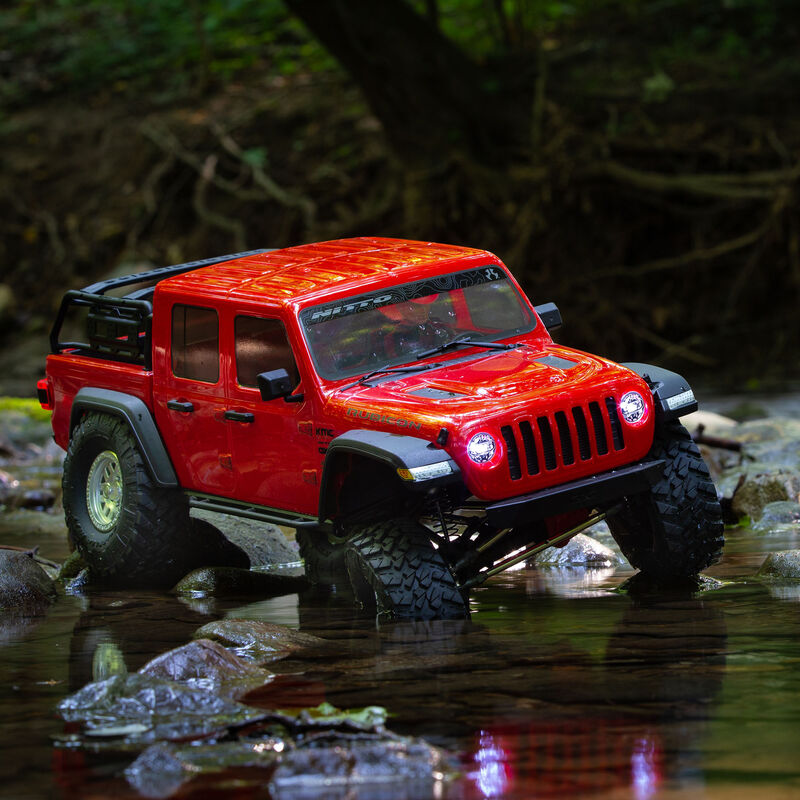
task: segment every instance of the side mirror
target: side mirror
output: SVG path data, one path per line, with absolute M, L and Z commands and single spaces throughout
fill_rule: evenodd
M 562 319 L 561 314 L 556 304 L 552 302 L 548 302 L 534 307 L 535 311 L 539 316 L 546 329 L 550 331 L 556 330 L 562 326 Z
M 292 383 L 286 369 L 282 368 L 280 369 L 264 372 L 257 375 L 257 385 L 259 389 L 262 400 L 269 401 L 282 397 L 286 397 L 290 395 L 293 389 Z

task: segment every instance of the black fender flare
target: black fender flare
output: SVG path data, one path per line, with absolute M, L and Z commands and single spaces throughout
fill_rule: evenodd
M 343 458 L 356 455 L 391 468 L 393 472 L 408 470 L 408 478 L 396 473 L 406 488 L 412 491 L 427 491 L 434 487 L 460 481 L 461 476 L 459 467 L 446 451 L 426 440 L 419 437 L 356 428 L 333 439 L 327 449 L 320 487 L 319 521 L 324 521 L 332 510 L 330 494 L 332 482 Z
M 125 393 L 94 387 L 83 387 L 77 393 L 73 401 L 70 418 L 70 435 L 79 422 L 82 415 L 88 411 L 98 411 L 122 418 L 131 430 L 150 474 L 156 485 L 165 488 L 175 488 L 179 486 L 177 476 L 150 410 L 140 398 Z
M 699 406 L 687 379 L 677 373 L 652 365 L 636 362 L 626 362 L 621 365 L 640 375 L 649 385 L 655 401 L 656 412 L 658 421 L 668 421 L 673 420 L 697 410 Z

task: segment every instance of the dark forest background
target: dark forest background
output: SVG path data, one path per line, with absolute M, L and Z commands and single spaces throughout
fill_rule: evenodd
M 621 360 L 650 360 L 680 370 L 706 386 L 765 389 L 800 377 L 800 3 L 793 0 L 123 0 L 18 0 L 0 8 L 0 391 L 32 394 L 34 377 L 42 372 L 46 335 L 62 293 L 105 275 L 258 247 L 276 247 L 343 236 L 382 235 L 435 240 L 487 248 L 503 258 L 536 302 L 557 301 L 568 323 L 561 340 Z

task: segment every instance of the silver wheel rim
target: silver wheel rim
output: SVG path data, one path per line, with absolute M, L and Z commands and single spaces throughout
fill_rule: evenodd
M 121 514 L 123 494 L 122 473 L 118 457 L 113 451 L 107 450 L 100 453 L 95 459 L 90 468 L 87 480 L 86 496 L 88 513 L 92 523 L 97 530 L 104 533 L 109 532 L 116 524 Z

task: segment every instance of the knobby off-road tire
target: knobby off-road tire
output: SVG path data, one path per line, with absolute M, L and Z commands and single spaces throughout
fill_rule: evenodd
M 72 541 L 88 565 L 93 579 L 125 586 L 169 587 L 183 576 L 183 567 L 189 547 L 189 520 L 187 500 L 179 490 L 159 488 L 151 479 L 130 429 L 120 418 L 100 413 L 91 413 L 86 416 L 74 431 L 64 464 L 63 481 L 63 500 L 67 525 Z
M 364 604 L 375 604 L 380 614 L 406 619 L 464 618 L 468 611 L 467 605 L 445 560 L 431 544 L 428 531 L 414 520 L 399 518 L 361 527 L 346 544 L 345 561 L 354 593 Z
M 342 584 L 347 586 L 349 582 L 348 574 L 345 564 L 345 545 L 331 543 L 324 532 L 297 529 L 295 537 L 299 548 L 299 553 L 304 562 L 306 577 L 312 584 L 327 586 Z
M 722 513 L 715 489 L 705 462 L 687 430 L 676 420 L 657 427 L 649 459 L 665 461 L 660 478 L 648 493 L 625 498 L 623 510 L 607 519 L 611 532 L 629 562 L 643 573 L 659 582 L 673 583 L 692 578 L 720 558 L 724 541 Z

